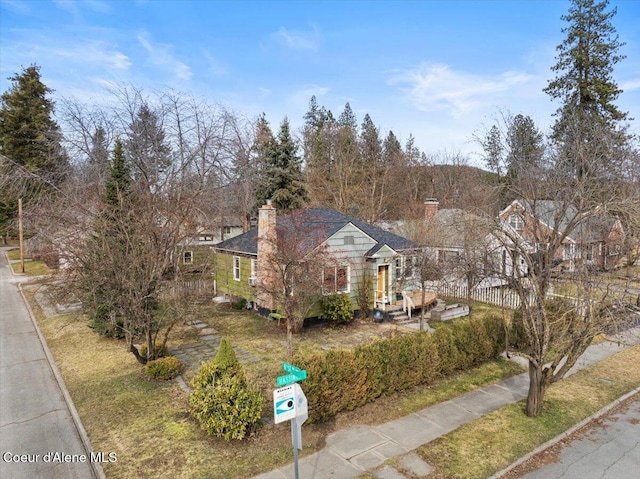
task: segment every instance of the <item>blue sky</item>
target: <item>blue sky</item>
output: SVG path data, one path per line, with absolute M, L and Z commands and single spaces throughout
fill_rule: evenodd
M 76 98 L 90 103 L 105 95 L 107 86 L 120 82 L 148 89 L 168 87 L 197 95 L 251 117 L 264 112 L 275 130 L 285 114 L 294 127 L 301 127 L 311 94 L 338 116 L 348 101 L 361 122 L 367 112 L 385 135 L 390 129 L 404 142 L 412 132 L 419 147 L 429 154 L 465 152 L 478 165 L 473 135 L 489 127 L 502 110 L 530 115 L 542 130 L 548 129 L 557 106 L 541 91 L 552 76 L 556 46 L 564 39 L 560 17 L 568 10 L 569 1 L 332 1 L 312 2 L 224 1 L 98 0 L 70 1 L 0 0 L 0 91 L 9 89 L 8 77 L 33 63 L 40 65 L 44 83 L 56 90 L 54 98 Z M 628 57 L 614 69 L 614 78 L 624 91 L 616 104 L 633 117 L 632 130 L 640 134 L 640 1 L 612 0 L 610 6 L 619 8 L 613 21 Z

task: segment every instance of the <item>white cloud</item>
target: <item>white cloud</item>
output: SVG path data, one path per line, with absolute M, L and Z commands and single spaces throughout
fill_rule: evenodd
M 86 41 L 82 42 L 75 42 L 71 45 L 62 45 L 54 48 L 49 52 L 56 57 L 78 62 L 84 64 L 88 63 L 102 65 L 109 69 L 123 70 L 127 70 L 132 64 L 128 56 L 121 52 L 113 49 L 105 42 L 95 41 Z
M 282 27 L 276 32 L 272 33 L 272 36 L 280 43 L 293 50 L 317 50 L 320 42 L 320 35 L 318 29 L 314 26 L 311 31 L 290 31 L 283 27 Z
M 148 53 L 150 62 L 161 68 L 168 70 L 180 80 L 188 80 L 192 77 L 193 73 L 190 67 L 186 64 L 175 58 L 171 51 L 172 47 L 171 45 L 161 44 L 152 44 L 146 33 L 140 33 L 137 37 L 139 42 Z
M 627 80 L 622 82 L 619 86 L 620 89 L 626 92 L 627 91 L 631 91 L 635 90 L 640 89 L 640 79 L 630 79 L 632 80 Z
M 499 99 L 505 96 L 509 96 L 514 89 L 518 89 L 531 83 L 535 80 L 534 76 L 523 72 L 509 71 L 493 76 L 475 74 L 467 72 L 453 70 L 449 65 L 424 63 L 415 69 L 397 72 L 388 82 L 392 85 L 401 85 L 401 89 L 410 102 L 419 110 L 426 111 L 446 110 L 453 118 L 459 118 L 490 105 L 495 105 L 500 103 Z

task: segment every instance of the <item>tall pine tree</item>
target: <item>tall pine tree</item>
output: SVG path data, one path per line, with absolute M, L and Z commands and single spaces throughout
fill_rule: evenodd
M 163 174 L 171 165 L 171 150 L 166 142 L 161 120 L 156 112 L 145 103 L 138 110 L 136 117 L 130 126 L 126 148 L 134 168 L 133 175 L 140 187 L 153 193 L 159 189 Z
M 614 103 L 621 91 L 612 76 L 614 66 L 625 57 L 618 52 L 622 45 L 611 21 L 617 12 L 615 8 L 607 12 L 608 0 L 597 2 L 593 0 L 573 0 L 568 14 L 560 17 L 569 24 L 562 31 L 568 36 L 557 48 L 557 64 L 551 68 L 557 75 L 544 90 L 552 98 L 563 102 L 556 114 L 557 118 L 553 128 L 553 137 L 562 147 L 563 161 L 570 165 L 577 176 L 593 174 L 595 170 L 606 170 L 616 150 L 622 147 L 628 138 L 619 123 L 627 119 L 627 113 L 621 111 Z M 603 134 L 612 146 L 603 149 Z M 593 146 L 585 151 L 585 145 Z
M 281 213 L 297 209 L 304 206 L 309 200 L 302 173 L 302 162 L 297 152 L 298 148 L 291 136 L 288 119 L 286 117 L 281 124 L 277 137 L 274 142 L 265 142 L 265 164 L 261 175 L 260 190 L 255 193 L 258 201 L 271 199 L 275 208 Z
M 0 196 L 0 230 L 16 214 L 18 197 L 22 197 L 26 205 L 36 200 L 43 194 L 64 180 L 68 165 L 68 158 L 61 144 L 62 137 L 59 127 L 53 118 L 54 104 L 48 97 L 53 91 L 42 82 L 39 66 L 33 65 L 24 69 L 21 73 L 9 78 L 12 82 L 10 89 L 1 96 L 0 111 L 0 152 L 6 159 L 1 163 L 2 173 L 12 184 L 2 185 Z

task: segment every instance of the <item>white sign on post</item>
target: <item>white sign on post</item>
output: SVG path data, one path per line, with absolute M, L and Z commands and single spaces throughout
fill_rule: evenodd
M 302 425 L 308 418 L 308 405 L 306 397 L 299 384 L 294 383 L 295 409 L 296 410 L 295 417 L 295 425 L 296 431 L 294 432 L 292 427 L 292 441 L 294 447 L 300 450 L 302 449 L 302 438 L 301 429 Z
M 298 384 L 293 384 L 274 390 L 273 394 L 274 410 L 274 423 L 277 424 L 292 419 L 296 417 L 296 409 L 295 390 L 294 386 Z

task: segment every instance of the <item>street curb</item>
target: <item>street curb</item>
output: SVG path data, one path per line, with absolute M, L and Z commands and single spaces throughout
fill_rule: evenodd
M 88 436 L 73 402 L 51 353 L 38 325 L 30 305 L 26 298 L 21 284 L 17 285 L 28 312 L 36 331 L 50 367 L 62 392 L 63 396 L 71 415 L 74 424 L 88 456 L 93 450 Z M 90 466 L 93 471 L 95 479 L 106 479 L 106 476 L 100 463 L 91 461 Z
M 499 479 L 534 456 L 551 447 L 572 434 L 590 422 L 604 415 L 608 412 L 633 395 L 640 393 L 640 387 L 637 388 L 625 394 L 574 426 L 548 441 L 539 446 L 535 449 L 517 460 L 504 469 L 487 478 L 489 479 Z

